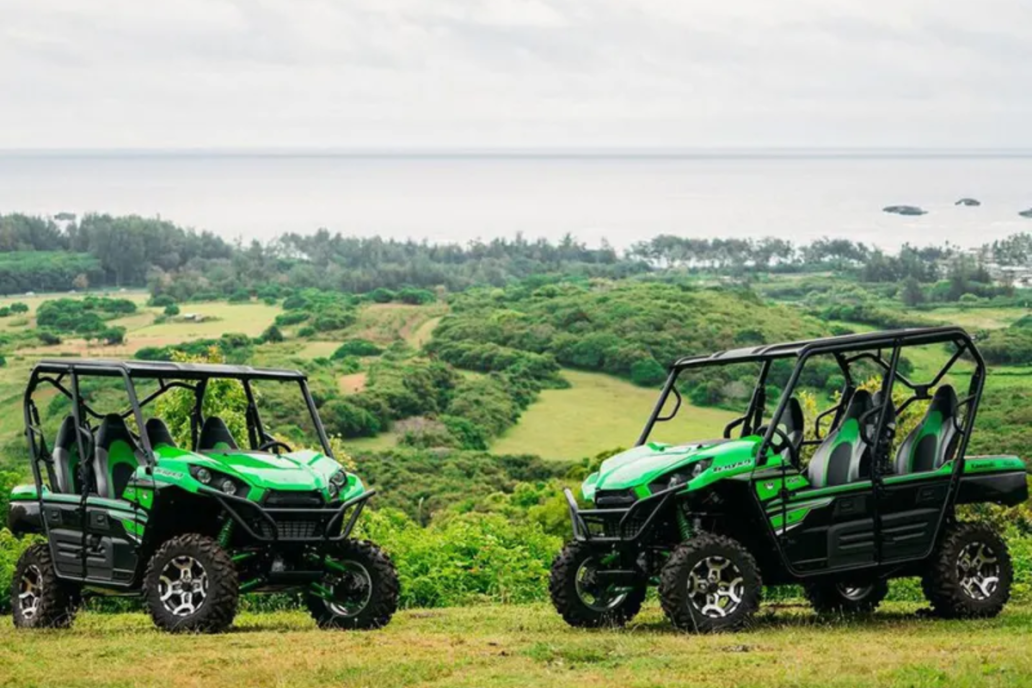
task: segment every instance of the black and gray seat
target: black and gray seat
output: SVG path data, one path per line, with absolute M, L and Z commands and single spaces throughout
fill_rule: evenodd
M 239 448 L 228 427 L 222 419 L 216 416 L 210 416 L 205 421 L 202 427 L 198 442 L 198 451 L 220 451 L 235 450 Z
M 151 418 L 145 422 L 145 431 L 152 449 L 156 449 L 162 446 L 175 448 L 176 444 L 166 424 L 160 418 Z
M 936 391 L 923 418 L 914 430 L 910 432 L 900 445 L 895 458 L 895 473 L 902 474 L 936 470 L 953 457 L 959 437 L 957 430 L 957 420 L 959 404 L 954 388 L 949 385 L 942 385 Z
M 845 411 L 840 421 L 816 450 L 807 468 L 807 476 L 811 486 L 817 488 L 844 484 L 862 479 L 864 463 L 869 460 L 869 452 L 860 427 L 861 417 L 873 407 L 872 395 L 864 390 L 856 390 L 852 395 Z
M 98 429 L 96 436 L 96 449 L 94 453 L 94 464 L 98 495 L 110 499 L 119 499 L 132 476 L 140 464 L 138 443 L 121 416 L 116 413 L 105 416 Z
M 80 494 L 82 487 L 80 472 L 81 461 L 79 455 L 79 446 L 76 440 L 75 423 L 74 418 L 70 415 L 64 419 L 59 428 L 52 453 L 55 484 L 54 488 L 56 492 L 70 494 Z M 88 454 L 92 443 L 92 438 L 87 432 L 82 431 L 84 448 Z
M 784 431 L 792 445 L 798 450 L 804 437 L 805 429 L 805 421 L 801 405 L 797 398 L 791 397 L 788 402 L 780 427 Z

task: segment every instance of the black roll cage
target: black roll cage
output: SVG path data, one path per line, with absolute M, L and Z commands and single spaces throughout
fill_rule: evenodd
M 816 439 L 803 441 L 803 446 L 822 442 L 820 430 L 821 420 L 834 413 L 831 426 L 836 425 L 856 388 L 851 366 L 858 361 L 868 360 L 884 370 L 882 391 L 885 397 L 897 381 L 913 393 L 895 410 L 898 414 L 915 401 L 930 399 L 930 390 L 937 386 L 962 356 L 969 353 L 975 365 L 967 395 L 959 401 L 960 406 L 969 406 L 963 424 L 956 427 L 962 436 L 958 451 L 960 457 L 965 451 L 976 411 L 982 395 L 985 377 L 985 362 L 968 333 L 958 326 L 893 330 L 739 349 L 681 359 L 672 365 L 659 397 L 635 446 L 645 444 L 656 423 L 668 421 L 675 417 L 682 403 L 681 395 L 676 386 L 679 375 L 686 370 L 751 362 L 760 363 L 760 371 L 746 413 L 725 426 L 725 436 L 729 438 L 731 429 L 741 426 L 740 436 L 746 436 L 766 427 L 758 456 L 765 456 L 808 360 L 819 355 L 832 355 L 845 379 L 839 403 L 819 414 L 815 420 Z M 929 383 L 915 383 L 898 370 L 899 350 L 905 346 L 917 346 L 936 343 L 953 344 L 956 349 Z M 761 427 L 766 401 L 766 382 L 773 361 L 796 358 L 795 365 L 769 423 Z M 874 437 L 880 437 L 890 410 L 885 403 L 868 412 L 872 416 L 877 413 Z M 676 398 L 673 410 L 664 415 L 663 410 L 671 393 Z M 888 361 L 883 354 L 885 349 L 892 351 Z
M 88 430 L 85 416 L 100 419 L 104 417 L 82 399 L 79 381 L 84 377 L 103 377 L 120 378 L 123 382 L 130 407 L 119 414 L 124 420 L 133 417 L 140 432 L 138 439 L 146 469 L 151 472 L 157 463 L 144 426 L 142 408 L 173 389 L 186 389 L 194 392 L 195 402 L 191 412 L 191 435 L 192 449 L 196 448 L 204 418 L 202 408 L 208 381 L 212 379 L 232 379 L 241 382 L 247 401 L 248 440 L 252 450 L 273 439 L 263 428 L 251 383 L 260 379 L 298 383 L 325 456 L 335 458 L 307 383 L 307 376 L 298 371 L 255 368 L 244 366 L 163 362 L 74 359 L 46 359 L 37 363 L 32 370 L 23 400 L 24 419 L 37 495 L 42 496 L 43 479 L 40 464 L 45 464 L 49 484 L 54 485 L 53 467 L 38 409 L 33 399 L 34 392 L 42 385 L 49 385 L 72 401 L 72 416 L 77 429 Z M 158 389 L 141 399 L 137 395 L 134 380 L 158 380 Z M 79 456 L 88 457 L 92 448 L 85 444 L 91 433 L 76 432 Z

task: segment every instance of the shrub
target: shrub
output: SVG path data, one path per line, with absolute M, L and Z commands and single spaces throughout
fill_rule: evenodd
M 641 359 L 633 363 L 630 370 L 631 380 L 637 385 L 649 387 L 654 386 L 664 381 L 667 376 L 667 370 L 652 357 L 645 359 Z
M 260 340 L 263 342 L 283 342 L 285 338 L 279 328 L 274 324 L 266 328 L 260 336 Z
M 365 408 L 343 399 L 336 399 L 324 405 L 320 412 L 320 418 L 331 433 L 347 438 L 376 436 L 382 428 L 381 422 L 375 415 Z
M 274 324 L 280 327 L 293 325 L 309 320 L 310 314 L 304 311 L 296 310 L 277 315 L 274 321 Z
M 394 300 L 396 295 L 392 290 L 386 288 L 380 287 L 367 294 L 368 298 L 372 301 L 378 303 L 388 303 Z
M 167 294 L 160 294 L 151 297 L 148 302 L 148 305 L 152 307 L 166 308 L 175 304 L 175 299 L 171 296 Z
M 354 323 L 357 319 L 354 312 L 337 307 L 333 308 L 329 308 L 316 314 L 312 324 L 315 329 L 320 332 L 343 329 Z
M 179 315 L 181 312 L 180 308 L 176 303 L 171 303 L 166 305 L 163 312 L 165 316 L 172 317 Z
M 29 307 L 25 304 L 21 302 L 15 302 L 10 304 L 10 308 L 13 313 L 26 313 L 29 311 Z
M 0 307 L 0 318 L 5 318 L 11 316 L 13 312 L 10 307 Z
M 37 333 L 37 337 L 43 345 L 51 346 L 60 344 L 62 341 L 61 337 L 53 333 L 44 330 Z
M 407 287 L 402 289 L 397 293 L 396 298 L 403 303 L 416 305 L 427 304 L 436 301 L 436 295 L 430 290 Z
M 241 289 L 235 291 L 229 296 L 228 301 L 230 303 L 240 303 L 249 302 L 251 298 L 250 294 L 248 291 Z
M 345 342 L 335 350 L 331 357 L 334 360 L 341 359 L 350 356 L 377 356 L 382 353 L 382 349 L 370 341 L 363 339 L 352 339 Z
M 307 326 L 299 329 L 298 332 L 298 337 L 310 337 L 318 334 L 315 328 L 311 326 Z
M 521 603 L 541 601 L 547 597 L 547 580 L 550 562 L 562 544 L 561 538 L 545 534 L 537 523 L 514 523 L 497 514 L 463 514 L 422 528 L 398 511 L 383 509 L 364 516 L 360 528 L 362 535 L 376 541 L 389 551 L 399 570 L 402 607 L 440 607 L 484 602 Z

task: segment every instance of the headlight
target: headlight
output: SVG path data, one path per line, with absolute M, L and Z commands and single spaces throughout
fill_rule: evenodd
M 190 471 L 194 478 L 200 482 L 207 485 L 211 483 L 213 477 L 211 472 L 207 469 L 202 467 L 191 467 Z
M 221 483 L 221 490 L 226 494 L 232 495 L 236 493 L 237 487 L 235 483 L 229 478 L 225 478 Z
M 712 459 L 704 459 L 697 462 L 693 465 L 691 475 L 691 479 L 696 478 L 709 468 L 712 463 Z
M 191 476 L 204 485 L 211 487 L 228 495 L 236 495 L 241 487 L 241 483 L 226 475 L 216 471 L 200 466 L 190 466 L 189 471 Z
M 331 476 L 330 483 L 338 488 L 342 487 L 347 481 L 347 476 L 344 470 L 339 470 Z
M 331 482 L 327 487 L 328 493 L 331 499 L 336 497 L 339 492 L 339 488 L 335 483 Z

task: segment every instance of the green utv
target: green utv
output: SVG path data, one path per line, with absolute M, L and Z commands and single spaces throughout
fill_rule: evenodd
M 20 628 L 68 627 L 84 594 L 141 595 L 156 626 L 169 631 L 217 632 L 232 624 L 241 592 L 299 592 L 320 628 L 369 629 L 386 625 L 397 607 L 399 585 L 393 562 L 374 544 L 349 537 L 365 503 L 373 494 L 356 475 L 346 472 L 335 459 L 303 373 L 224 365 L 63 359 L 42 361 L 33 368 L 23 401 L 34 483 L 13 489 L 7 522 L 15 534 L 41 534 L 46 542 L 29 546 L 16 565 L 11 591 L 14 624 Z M 256 400 L 262 384 L 300 393 L 308 412 L 298 422 L 322 451 L 294 450 L 264 429 Z M 189 414 L 189 446 L 177 446 L 165 422 L 156 417 L 144 418 L 144 408 L 173 391 L 167 401 L 180 403 L 183 431 Z M 241 447 L 222 418 L 204 413 L 230 394 L 246 401 L 247 449 Z M 36 399 L 71 407 L 49 447 Z M 111 406 L 112 392 L 119 410 L 96 410 Z
M 985 379 L 985 363 L 968 334 L 957 327 L 941 327 L 870 333 L 738 349 L 676 361 L 635 448 L 609 458 L 581 486 L 590 508 L 581 508 L 569 489 L 565 491 L 573 525 L 573 538 L 553 562 L 549 590 L 556 609 L 571 626 L 623 625 L 638 612 L 650 584 L 657 585 L 660 604 L 675 627 L 695 633 L 740 628 L 758 609 L 763 585 L 801 584 L 817 613 L 871 612 L 886 595 L 889 578 L 919 576 L 934 614 L 955 619 L 998 615 L 1010 595 L 1012 567 L 1006 544 L 988 525 L 958 519 L 957 505 L 990 502 L 1015 506 L 1028 498 L 1026 468 L 1016 456 L 966 456 Z M 722 438 L 674 444 L 649 441 L 653 433 L 666 430 L 682 406 L 682 389 L 695 399 L 725 405 L 739 398 L 745 413 L 725 426 Z M 805 421 L 801 400 L 823 399 L 829 407 Z M 923 379 L 911 379 L 912 360 L 922 362 Z M 693 374 L 702 378 L 693 389 L 684 380 Z M 955 385 L 966 381 L 966 392 L 959 398 Z

